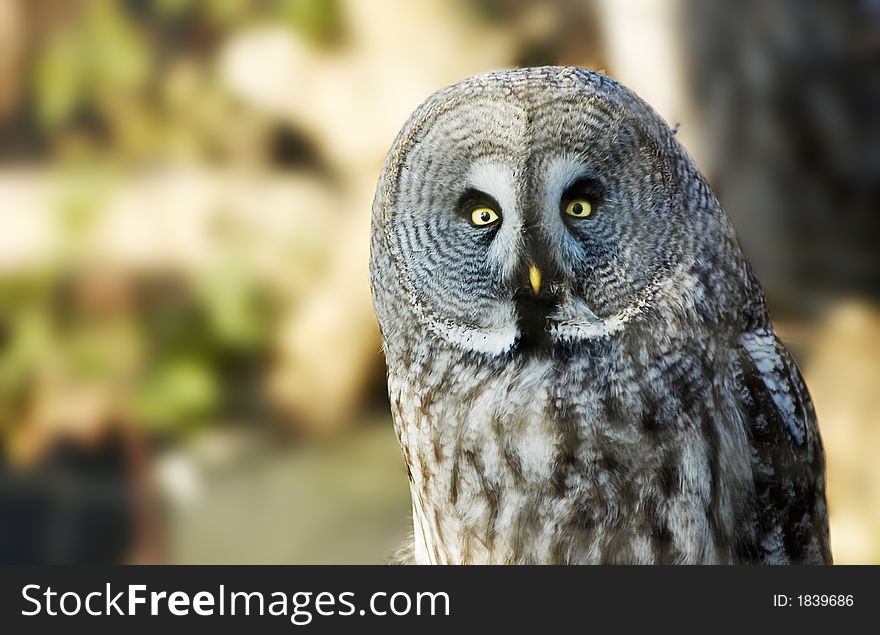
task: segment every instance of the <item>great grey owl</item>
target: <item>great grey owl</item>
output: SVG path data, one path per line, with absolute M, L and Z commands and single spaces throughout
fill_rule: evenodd
M 715 196 L 665 122 L 634 93 L 606 76 L 576 68 L 548 67 L 483 74 L 438 91 L 416 110 L 394 141 L 379 180 L 372 216 L 371 280 L 387 361 L 390 402 L 411 485 L 414 531 L 411 560 L 419 563 L 830 563 L 824 486 L 824 458 L 812 403 L 797 367 L 773 331 L 759 285 Z

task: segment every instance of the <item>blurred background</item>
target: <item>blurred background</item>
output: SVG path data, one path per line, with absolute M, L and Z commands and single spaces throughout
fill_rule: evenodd
M 384 154 L 409 113 L 434 90 L 476 72 L 520 66 L 563 64 L 602 70 L 633 88 L 669 121 L 712 183 L 762 280 L 778 330 L 801 364 L 817 408 L 827 453 L 833 551 L 838 563 L 880 563 L 880 3 L 782 0 L 703 3 L 693 0 L 609 0 L 541 2 L 526 0 L 0 0 L 0 562 L 45 563 L 382 563 L 406 536 L 409 512 L 408 486 L 385 403 L 384 368 L 369 293 L 367 266 L 370 203 Z

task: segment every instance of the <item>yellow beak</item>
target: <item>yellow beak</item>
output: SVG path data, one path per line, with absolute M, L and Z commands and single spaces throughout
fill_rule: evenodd
M 531 287 L 533 291 L 536 295 L 540 292 L 541 284 L 541 273 L 537 266 L 533 264 L 529 268 L 529 279 Z

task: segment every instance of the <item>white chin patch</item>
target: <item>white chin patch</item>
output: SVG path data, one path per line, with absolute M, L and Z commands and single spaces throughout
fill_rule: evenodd
M 480 309 L 481 322 L 487 324 L 459 323 L 451 321 L 444 321 L 435 316 L 429 319 L 428 325 L 430 329 L 448 342 L 461 349 L 489 355 L 500 355 L 512 350 L 519 338 L 516 314 L 513 306 L 500 302 Z
M 552 317 L 555 323 L 551 328 L 551 336 L 559 341 L 586 340 L 608 337 L 624 330 L 629 322 L 637 318 L 650 306 L 678 306 L 680 311 L 693 307 L 693 295 L 696 291 L 696 280 L 693 276 L 681 274 L 654 279 L 640 291 L 635 301 L 614 314 L 604 317 L 599 317 L 581 300 L 571 300 Z
M 515 345 L 519 336 L 519 331 L 515 324 L 495 330 L 486 330 L 474 327 L 455 325 L 444 325 L 434 328 L 444 339 L 462 349 L 489 355 L 501 355 L 511 350 Z
M 622 330 L 626 326 L 627 322 L 639 313 L 642 307 L 638 302 L 613 315 L 605 317 L 598 317 L 584 302 L 577 300 L 571 300 L 565 309 L 560 309 L 552 318 L 553 324 L 550 330 L 551 337 L 558 341 L 588 340 L 601 338 L 610 336 Z
M 594 322 L 584 321 L 559 323 L 552 326 L 550 331 L 553 338 L 562 341 L 599 339 L 610 336 L 622 330 L 626 324 L 626 318 L 622 315 L 615 315 L 608 318 L 598 320 Z

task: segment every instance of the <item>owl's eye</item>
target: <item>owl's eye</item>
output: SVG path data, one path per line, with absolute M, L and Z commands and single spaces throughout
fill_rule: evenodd
M 568 202 L 565 208 L 565 213 L 570 216 L 578 218 L 585 218 L 590 216 L 592 212 L 592 207 L 591 203 L 587 198 L 579 197 Z
M 578 219 L 593 218 L 605 199 L 605 189 L 600 181 L 589 176 L 585 176 L 567 187 L 560 199 L 559 207 L 560 213 L 572 218 Z
M 479 227 L 489 226 L 500 220 L 500 215 L 495 211 L 489 207 L 481 206 L 473 209 L 470 215 L 470 220 L 473 225 Z

